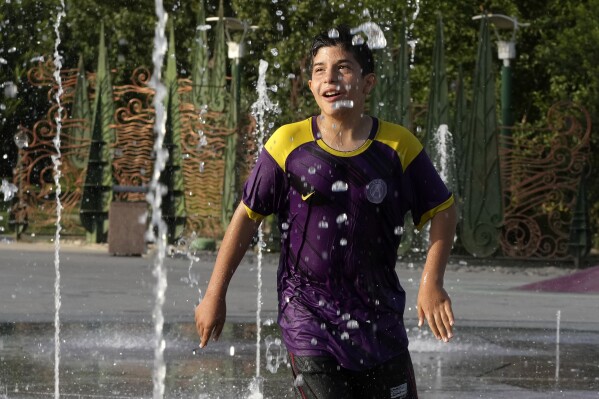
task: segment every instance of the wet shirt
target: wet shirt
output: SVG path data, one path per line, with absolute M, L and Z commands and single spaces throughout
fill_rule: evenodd
M 243 202 L 250 217 L 256 221 L 272 213 L 277 214 L 282 243 L 278 275 L 279 323 L 284 341 L 289 351 L 298 356 L 331 355 L 344 367 L 355 371 L 370 368 L 402 353 L 407 349 L 408 341 L 403 321 L 405 294 L 395 271 L 396 256 L 402 233 L 405 215 L 410 210 L 415 224 L 421 227 L 436 213 L 451 206 L 453 198 L 431 163 L 418 140 L 406 128 L 374 118 L 370 136 L 362 146 L 352 152 L 340 152 L 329 147 L 321 138 L 315 117 L 281 127 L 269 139 L 244 187 Z

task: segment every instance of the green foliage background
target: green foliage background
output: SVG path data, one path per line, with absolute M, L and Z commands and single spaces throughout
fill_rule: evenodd
M 311 37 L 340 23 L 354 26 L 369 19 L 384 27 L 390 46 L 396 46 L 400 23 L 404 17 L 408 24 L 410 38 L 416 41 L 410 78 L 414 103 L 423 104 L 427 101 L 436 17 L 440 13 L 443 17 L 447 71 L 450 81 L 455 81 L 459 67 L 463 67 L 467 80 L 473 74 L 477 42 L 478 24 L 471 17 L 485 11 L 513 16 L 532 25 L 518 32 L 517 45 L 518 56 L 514 64 L 513 92 L 514 113 L 518 122 L 542 126 L 547 109 L 558 100 L 574 100 L 590 111 L 594 127 L 599 124 L 599 0 L 467 0 L 458 2 L 447 0 L 410 0 L 403 2 L 392 0 L 331 1 L 317 0 L 225 0 L 225 15 L 239 18 L 259 27 L 248 35 L 250 53 L 243 61 L 244 103 L 247 108 L 255 99 L 255 84 L 259 59 L 269 61 L 268 83 L 278 88 L 270 94 L 283 110 L 275 123 L 283 123 L 306 116 L 316 111 L 306 84 L 309 45 Z M 20 90 L 15 98 L 9 98 L 0 93 L 0 138 L 2 147 L 0 176 L 10 176 L 17 155 L 11 139 L 19 124 L 31 127 L 48 109 L 47 91 L 32 88 L 27 83 L 27 70 L 34 66 L 33 58 L 41 56 L 52 57 L 55 39 L 54 26 L 59 0 L 7 0 L 0 4 L 0 84 L 14 82 Z M 76 67 L 79 54 L 83 55 L 87 70 L 94 71 L 100 22 L 104 20 L 110 65 L 114 70 L 114 84 L 126 83 L 134 69 L 141 65 L 150 67 L 155 23 L 153 0 L 65 0 L 67 14 L 60 29 L 62 41 L 60 48 L 65 68 Z M 192 43 L 196 27 L 197 0 L 165 0 L 164 5 L 176 28 L 177 52 L 180 74 L 186 76 L 190 68 Z M 595 232 L 599 230 L 599 164 L 599 136 L 592 136 L 591 169 L 587 183 Z M 219 0 L 205 0 L 206 15 L 215 16 Z M 595 233 L 595 246 L 599 248 L 599 240 Z M 496 62 L 498 80 L 500 65 Z

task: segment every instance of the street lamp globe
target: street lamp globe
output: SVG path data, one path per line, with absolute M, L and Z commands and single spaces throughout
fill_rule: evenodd
M 486 17 L 493 28 L 497 38 L 498 54 L 498 58 L 503 61 L 504 66 L 509 66 L 511 60 L 516 58 L 516 47 L 515 47 L 517 31 L 522 27 L 526 27 L 530 25 L 529 23 L 523 23 L 518 21 L 516 17 L 512 17 L 501 14 L 494 14 L 492 13 L 488 14 L 477 15 L 472 18 L 474 20 L 479 20 Z M 506 31 L 512 35 L 506 40 L 502 39 L 498 31 Z

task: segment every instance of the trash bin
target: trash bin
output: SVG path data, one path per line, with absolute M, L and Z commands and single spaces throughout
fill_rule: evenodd
M 117 202 L 113 201 L 110 206 L 109 213 L 108 246 L 109 253 L 113 255 L 130 256 L 140 256 L 146 252 L 145 234 L 146 232 L 146 216 L 148 203 L 144 201 L 134 202 Z

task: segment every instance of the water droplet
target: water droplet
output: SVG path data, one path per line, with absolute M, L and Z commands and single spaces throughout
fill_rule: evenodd
M 279 49 L 273 48 L 270 50 L 272 55 L 274 56 L 278 56 L 279 53 L 278 50 Z
M 340 245 L 342 246 L 346 246 L 348 242 L 347 239 L 343 238 L 341 239 L 340 240 Z
M 314 175 L 316 172 L 316 168 L 314 166 L 310 166 L 312 167 L 309 167 L 308 172 L 310 175 Z
M 339 31 L 337 29 L 333 28 L 328 31 L 328 37 L 332 39 L 340 38 L 339 37 Z
M 359 324 L 358 321 L 354 320 L 349 320 L 347 324 L 347 328 L 350 329 L 357 329 L 359 328 Z
M 341 100 L 334 103 L 333 104 L 333 109 L 347 108 L 351 108 L 350 109 L 354 107 L 354 103 L 353 100 Z
M 318 305 L 321 307 L 325 305 L 325 301 L 322 299 L 320 299 Z
M 380 27 L 376 23 L 372 22 L 366 22 L 355 28 L 351 29 L 350 33 L 355 34 L 359 32 L 363 32 L 367 36 L 368 40 L 367 46 L 371 49 L 381 49 L 387 46 L 387 42 L 385 37 Z M 353 41 L 356 37 L 355 35 L 351 42 L 355 45 L 358 43 L 353 43 Z M 361 36 L 362 40 L 362 44 L 364 40 Z
M 361 35 L 357 34 L 352 37 L 352 45 L 354 45 L 355 46 L 364 44 L 365 40 L 364 39 Z
M 234 356 L 235 354 L 235 347 L 233 346 L 231 346 L 229 350 L 229 352 L 230 356 Z
M 16 145 L 19 149 L 27 148 L 29 144 L 29 138 L 28 134 L 24 131 L 23 130 L 19 130 L 19 132 L 15 134 L 14 139 L 14 141 Z
M 2 182 L 1 187 L 1 191 L 4 196 L 4 202 L 7 202 L 13 199 L 15 194 L 19 191 L 18 190 L 17 186 L 3 179 Z
M 199 168 L 199 172 L 202 173 L 204 172 L 205 168 L 205 163 L 203 160 L 201 163 L 200 161 Z
M 344 214 L 341 214 L 336 218 L 336 222 L 339 224 L 341 224 L 347 221 L 348 219 L 348 217 L 346 213 L 342 213 Z
M 348 332 L 343 332 L 341 335 L 341 340 L 345 340 L 349 339 L 349 335 Z
M 324 220 L 321 220 L 318 225 L 319 228 L 326 229 L 328 228 L 328 222 Z
M 281 226 L 281 229 L 284 230 L 288 230 L 290 226 L 287 222 L 283 222 Z
M 3 84 L 4 90 L 4 96 L 8 98 L 14 98 L 18 95 L 18 90 L 17 85 L 12 82 L 13 81 L 8 81 Z
M 321 330 L 326 330 L 326 325 L 323 321 L 320 326 Z
M 339 180 L 335 182 L 334 182 L 331 188 L 332 191 L 335 192 L 344 192 L 348 190 L 348 185 L 346 182 Z
M 401 234 L 402 236 L 404 232 L 404 228 L 401 226 L 396 226 L 394 230 L 394 234 L 400 236 Z
M 351 317 L 349 313 L 344 313 L 342 316 L 342 320 L 347 321 L 348 319 L 349 321 Z
M 316 346 L 318 342 L 316 338 L 312 338 L 311 340 L 311 344 L 314 346 L 315 344 Z
M 296 387 L 304 385 L 304 381 L 303 376 L 302 374 L 298 374 L 294 381 L 294 386 Z

